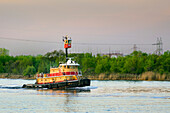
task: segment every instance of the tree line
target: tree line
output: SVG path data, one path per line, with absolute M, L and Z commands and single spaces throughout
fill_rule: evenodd
M 135 51 L 129 55 L 125 56 L 120 56 L 116 58 L 111 58 L 107 56 L 106 55 L 102 56 L 99 54 L 95 55 L 97 56 L 92 55 L 92 53 L 75 53 L 69 54 L 69 57 L 73 57 L 75 61 L 79 63 L 80 64 L 80 68 L 82 71 L 84 75 L 98 75 L 102 73 L 109 74 L 117 73 L 126 74 L 134 74 L 138 75 L 143 73 L 146 72 L 151 71 L 162 74 L 169 74 L 170 72 L 170 51 L 167 51 L 163 54 L 159 56 L 155 54 L 151 54 L 143 53 L 140 51 Z M 26 56 L 22 55 L 18 56 L 0 55 L 0 73 L 17 74 L 27 76 L 35 75 L 34 74 L 43 72 L 44 73 L 49 73 L 50 69 L 50 67 L 57 67 L 60 63 L 64 63 L 65 61 L 65 53 L 61 50 L 57 51 L 57 50 L 52 51 L 54 52 L 49 52 L 44 55 L 30 56 L 32 55 Z

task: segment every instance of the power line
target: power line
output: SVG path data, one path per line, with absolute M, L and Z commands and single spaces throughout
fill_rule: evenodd
M 22 39 L 12 38 L 0 37 L 0 39 L 11 40 L 21 41 L 34 42 L 47 43 L 56 43 L 54 44 L 58 43 L 61 44 L 62 42 L 53 41 L 49 41 L 35 40 Z M 89 46 L 94 45 L 108 45 L 106 46 L 115 45 L 135 45 L 133 44 L 113 44 L 109 43 L 111 44 L 101 43 L 74 43 L 72 44 L 81 45 L 91 45 Z M 153 45 L 151 44 L 135 44 L 138 45 Z
M 35 42 L 50 43 L 62 43 L 60 42 L 56 42 L 46 41 L 34 40 L 22 39 L 12 38 L 8 38 L 0 37 L 0 39 L 11 40 L 22 41 Z

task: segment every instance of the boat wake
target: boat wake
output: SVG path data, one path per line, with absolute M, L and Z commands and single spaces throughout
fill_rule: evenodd
M 88 86 L 84 87 L 80 87 L 68 88 L 70 90 L 86 90 L 97 89 L 99 87 L 91 86 Z
M 0 85 L 0 89 L 21 89 L 22 87 L 21 86 L 11 85 Z

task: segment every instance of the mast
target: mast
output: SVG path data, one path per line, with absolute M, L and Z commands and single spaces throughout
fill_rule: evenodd
M 66 36 L 63 36 L 64 48 L 65 48 L 66 56 L 66 63 L 68 59 L 68 48 L 71 48 L 71 43 L 72 41 L 70 36 L 69 38 L 66 34 Z
M 68 48 L 65 48 L 66 56 L 66 63 L 68 59 Z

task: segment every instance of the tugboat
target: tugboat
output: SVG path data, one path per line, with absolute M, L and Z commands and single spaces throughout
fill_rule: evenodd
M 44 73 L 38 74 L 36 76 L 36 80 L 35 84 L 25 84 L 21 87 L 26 88 L 41 88 L 58 89 L 64 89 L 74 87 L 79 87 L 90 86 L 90 79 L 84 78 L 83 79 L 82 73 L 78 68 L 80 65 L 74 61 L 70 58 L 68 58 L 68 48 L 71 48 L 71 45 L 72 39 L 67 36 L 63 37 L 64 46 L 66 53 L 66 63 L 60 64 L 59 64 L 58 68 L 50 68 L 50 73 L 48 74 L 42 74 Z

